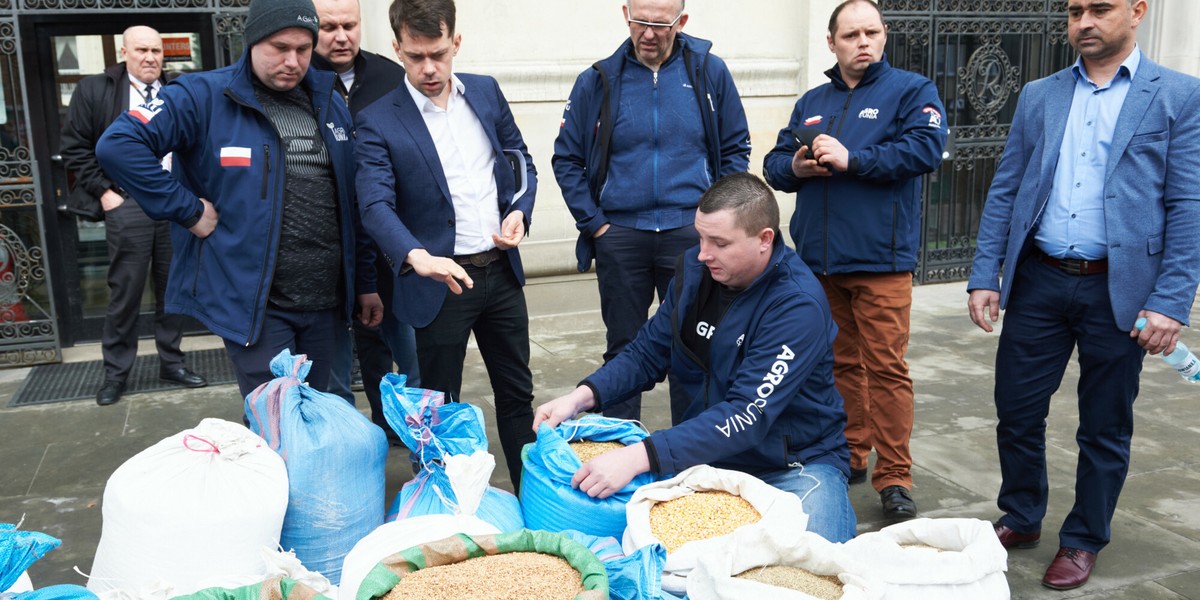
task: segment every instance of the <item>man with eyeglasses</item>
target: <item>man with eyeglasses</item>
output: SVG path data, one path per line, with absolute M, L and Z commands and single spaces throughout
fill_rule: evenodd
M 576 249 L 579 271 L 587 271 L 595 258 L 602 314 L 607 331 L 606 363 L 631 342 L 645 321 L 656 291 L 660 302 L 666 297 L 677 257 L 699 241 L 693 223 L 699 198 L 713 182 L 729 174 L 747 171 L 750 149 L 749 134 L 743 107 L 732 77 L 723 60 L 710 53 L 711 42 L 681 33 L 688 20 L 684 0 L 628 0 L 622 10 L 631 35 L 611 56 L 596 63 L 579 76 L 566 105 L 552 161 L 557 180 L 580 233 Z M 607 416 L 640 419 L 641 394 L 605 409 Z M 679 395 L 679 386 L 672 382 L 672 421 L 677 422 L 691 399 Z

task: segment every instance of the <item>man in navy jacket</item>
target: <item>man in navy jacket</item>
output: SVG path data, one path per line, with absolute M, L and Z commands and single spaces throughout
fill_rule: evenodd
M 622 9 L 631 34 L 612 56 L 598 62 L 578 76 L 566 106 L 552 161 L 557 180 L 580 233 L 576 248 L 579 271 L 586 271 L 595 257 L 602 315 L 607 331 L 606 361 L 611 360 L 632 340 L 645 320 L 655 294 L 663 301 L 676 257 L 697 242 L 693 221 L 698 198 L 718 178 L 747 169 L 750 151 L 749 135 L 742 103 L 728 68 L 720 58 L 710 53 L 711 42 L 681 33 L 688 19 L 683 0 L 631 0 Z M 605 415 L 630 419 L 640 418 L 640 394 L 626 402 L 606 409 Z M 677 386 L 672 377 L 672 414 L 675 419 L 689 400 L 674 391 Z
M 535 439 L 530 429 L 533 393 L 527 311 L 523 289 L 524 277 L 517 245 L 523 240 L 533 209 L 536 181 L 534 165 L 497 81 L 491 77 L 452 72 L 453 59 L 462 41 L 455 31 L 455 7 L 452 0 L 395 0 L 390 9 L 394 48 L 406 71 L 405 84 L 356 114 L 358 187 L 364 224 L 392 268 L 394 288 L 392 309 L 397 319 L 414 327 L 422 386 L 447 393 L 453 401 L 461 400 L 462 372 L 468 340 L 473 332 L 487 368 L 494 396 L 499 436 L 514 488 L 520 483 L 522 445 Z M 524 167 L 525 192 L 518 195 L 516 176 L 504 154 L 507 149 L 520 156 Z
M 607 497 L 642 472 L 675 473 L 700 463 L 747 472 L 800 497 L 809 518 L 809 530 L 839 543 L 854 536 L 856 519 L 848 497 L 849 454 L 844 435 L 845 413 L 833 380 L 833 341 L 837 332 L 823 291 L 807 266 L 779 238 L 779 210 L 772 191 L 755 176 L 741 172 L 718 181 L 701 198 L 695 220 L 701 244 L 680 256 L 674 283 L 661 307 L 623 352 L 587 378 L 573 392 L 538 407 L 533 423 L 555 426 L 583 411 L 602 409 L 655 386 L 670 368 L 691 400 L 679 424 L 652 434 L 642 442 L 606 453 L 584 464 L 571 483 L 592 497 Z
M 777 190 L 796 193 L 796 207 L 790 229 L 798 252 L 824 286 L 840 334 L 835 343 L 835 376 L 848 413 L 846 434 L 851 450 L 851 483 L 865 481 L 871 448 L 877 453 L 871 484 L 879 493 L 885 517 L 898 520 L 915 517 L 909 444 L 914 414 L 913 386 L 904 357 L 908 345 L 913 273 L 920 239 L 921 177 L 939 167 L 947 133 L 935 84 L 921 75 L 891 68 L 883 54 L 887 31 L 877 4 L 868 0 L 847 0 L 834 9 L 829 26 L 828 44 L 838 64 L 826 73 L 832 81 L 807 92 L 797 102 L 789 124 L 780 132 L 777 144 L 764 160 L 764 173 L 768 183 Z
M 119 117 L 101 139 L 96 150 L 102 165 L 154 219 L 172 220 L 173 257 L 167 291 L 166 311 L 194 316 L 223 339 L 236 372 L 240 391 L 244 396 L 272 378 L 269 360 L 285 347 L 314 361 L 306 379 L 317 390 L 327 391 L 336 328 L 345 328 L 357 300 L 364 323 L 378 324 L 381 308 L 371 267 L 372 254 L 356 231 L 358 216 L 354 209 L 352 128 L 347 106 L 334 92 L 334 74 L 308 68 L 317 30 L 317 17 L 311 0 L 252 0 L 246 26 L 247 51 L 235 65 L 207 72 L 183 75 L 164 88 L 158 98 Z M 179 180 L 157 167 L 159 158 L 172 151 Z

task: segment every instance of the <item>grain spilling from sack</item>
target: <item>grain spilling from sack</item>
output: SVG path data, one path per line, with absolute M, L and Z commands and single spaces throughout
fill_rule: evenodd
M 785 588 L 802 592 L 822 600 L 837 600 L 843 596 L 843 585 L 838 577 L 830 575 L 818 575 L 807 570 L 789 566 L 776 565 L 750 569 L 735 576 L 738 578 L 750 580 L 772 586 Z
M 579 441 L 569 443 L 569 445 L 579 458 L 581 463 L 586 463 L 597 456 L 606 452 L 625 447 L 619 442 L 602 442 Z
M 761 519 L 760 513 L 746 500 L 730 493 L 717 491 L 704 491 L 658 503 L 650 508 L 651 533 L 661 541 L 669 553 L 689 542 L 730 534 L 739 527 L 757 522 Z
M 473 558 L 454 564 L 431 567 L 409 573 L 385 596 L 383 600 L 457 600 L 467 598 L 487 598 L 493 600 L 527 600 L 531 598 L 554 600 L 570 600 L 583 591 L 581 576 L 578 571 L 560 557 L 532 552 L 514 552 Z
M 937 547 L 926 544 L 920 543 L 908 543 L 904 544 L 900 544 L 900 547 L 905 548 L 919 548 L 932 549 L 938 552 L 946 552 L 947 550 Z

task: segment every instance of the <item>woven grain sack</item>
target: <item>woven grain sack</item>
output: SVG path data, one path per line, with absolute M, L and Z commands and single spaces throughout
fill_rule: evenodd
M 283 457 L 289 480 L 289 503 L 279 542 L 285 550 L 293 550 L 307 569 L 320 573 L 335 585 L 339 582 L 342 560 L 356 542 L 383 523 L 385 498 L 385 467 L 387 444 L 385 433 L 341 397 L 317 391 L 303 382 L 312 363 L 303 355 L 295 356 L 285 349 L 271 361 L 271 371 L 277 378 L 261 385 L 245 398 L 245 413 L 252 430 L 261 435 L 269 447 Z
M 975 600 L 1008 600 L 1010 594 L 1005 573 L 1007 566 L 1007 553 L 998 540 L 991 523 L 976 519 L 955 518 L 939 519 L 922 518 L 892 525 L 877 532 L 863 534 L 845 544 L 846 550 L 869 571 L 878 575 L 887 585 L 886 597 L 890 600 L 956 600 L 964 598 Z
M 583 465 L 570 443 L 579 441 L 614 442 L 627 446 L 642 441 L 648 434 L 637 422 L 591 415 L 576 420 L 567 420 L 554 429 L 542 423 L 538 430 L 536 441 L 522 449 L 523 471 L 520 490 L 522 512 L 527 528 L 551 531 L 577 530 L 591 535 L 621 537 L 626 525 L 625 506 L 637 488 L 657 479 L 650 473 L 640 474 L 608 498 L 593 498 L 571 486 L 572 477 Z
M 842 545 L 830 542 L 812 532 L 803 532 L 798 536 L 760 528 L 744 528 L 733 533 L 731 545 L 738 550 L 733 553 L 719 553 L 701 557 L 687 578 L 687 597 L 693 600 L 734 600 L 748 598 L 758 598 L 776 600 L 813 600 L 818 597 L 804 592 L 766 584 L 737 577 L 741 573 L 769 566 L 781 566 L 799 568 L 817 575 L 836 576 L 841 582 L 841 600 L 879 600 L 884 596 L 885 584 L 866 571 L 847 554 Z
M 128 598 L 168 597 L 212 587 L 235 587 L 259 581 L 264 567 L 261 549 L 277 547 L 288 502 L 287 472 L 281 458 L 259 437 L 241 425 L 217 419 L 204 419 L 195 427 L 165 439 L 129 459 L 110 476 L 103 495 L 101 536 L 90 573 L 88 588 L 99 595 L 116 594 Z
M 739 529 L 762 529 L 775 530 L 784 535 L 798 536 L 805 531 L 808 519 L 799 498 L 792 494 L 778 489 L 750 475 L 737 471 L 719 469 L 706 465 L 698 465 L 685 470 L 673 478 L 641 486 L 633 495 L 626 508 L 628 524 L 623 536 L 623 548 L 627 554 L 647 545 L 663 542 L 652 531 L 650 519 L 651 510 L 655 504 L 672 500 L 698 492 L 725 492 L 746 500 L 762 517 L 758 520 Z M 686 578 L 701 556 L 717 554 L 729 554 L 739 551 L 728 534 L 686 543 L 672 551 L 669 547 L 661 586 L 666 592 L 681 593 L 686 590 Z
M 390 556 L 375 566 L 360 586 L 354 600 L 371 600 L 385 596 L 408 575 L 423 569 L 459 563 L 472 558 L 513 553 L 536 553 L 562 558 L 579 574 L 583 591 L 575 595 L 575 600 L 603 600 L 609 597 L 608 581 L 603 565 L 589 549 L 561 534 L 523 529 L 518 531 L 490 535 L 470 536 L 462 534 L 408 548 Z M 537 594 L 531 592 L 528 597 L 537 598 Z

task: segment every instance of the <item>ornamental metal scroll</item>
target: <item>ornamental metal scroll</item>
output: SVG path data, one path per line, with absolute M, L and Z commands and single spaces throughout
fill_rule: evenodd
M 880 0 L 879 4 L 888 28 L 887 57 L 893 67 L 918 72 L 933 80 L 946 110 L 945 116 L 953 141 L 939 170 L 926 177 L 923 184 L 921 242 L 915 276 L 920 284 L 965 279 L 969 274 L 982 207 L 1004 147 L 1021 86 L 1066 67 L 1075 58 L 1066 38 L 1066 0 Z
M 992 35 L 983 35 L 984 44 L 975 50 L 965 66 L 958 69 L 958 91 L 965 96 L 976 112 L 980 124 L 994 124 L 999 112 L 1010 99 L 1011 94 L 1018 92 L 1020 88 L 1020 69 L 1012 65 L 1008 56 L 1000 46 L 999 37 Z

